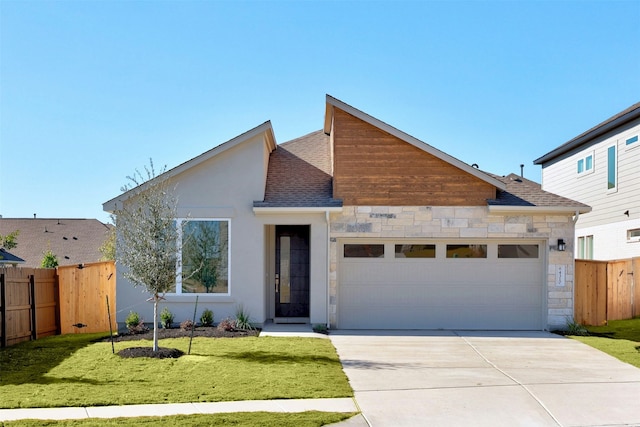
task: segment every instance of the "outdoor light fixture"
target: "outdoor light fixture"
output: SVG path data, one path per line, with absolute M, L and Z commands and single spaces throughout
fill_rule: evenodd
M 558 239 L 557 244 L 557 250 L 560 251 L 565 251 L 566 245 L 564 239 Z

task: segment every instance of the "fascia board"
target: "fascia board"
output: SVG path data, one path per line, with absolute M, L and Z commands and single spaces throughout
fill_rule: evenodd
M 112 212 L 115 210 L 117 202 L 121 202 L 126 200 L 139 191 L 143 191 L 152 183 L 169 179 L 218 155 L 249 140 L 254 137 L 265 132 L 265 140 L 270 152 L 276 149 L 276 141 L 271 122 L 267 121 L 260 125 L 217 146 L 212 149 L 193 158 L 138 186 L 104 203 L 103 204 L 103 211 Z
M 412 136 L 401 131 L 396 128 L 381 121 L 327 94 L 326 96 L 327 108 L 324 131 L 327 133 L 327 123 L 330 127 L 331 120 L 326 117 L 330 114 L 333 115 L 333 111 L 329 111 L 329 105 L 336 107 L 398 138 L 450 164 L 498 188 L 502 190 L 506 190 L 506 184 L 459 160 Z
M 502 214 L 511 213 L 522 213 L 531 214 L 535 213 L 542 214 L 574 214 L 577 212 L 583 214 L 591 212 L 591 208 L 583 206 L 569 207 L 571 206 L 515 206 L 493 205 L 488 206 L 490 213 L 498 213 Z
M 342 212 L 342 207 L 254 207 L 253 211 L 256 215 L 267 214 L 280 214 L 303 213 L 313 213 L 336 212 Z

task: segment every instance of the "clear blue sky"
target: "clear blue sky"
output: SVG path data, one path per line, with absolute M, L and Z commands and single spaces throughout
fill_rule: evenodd
M 519 171 L 519 163 L 525 163 L 525 176 L 539 182 L 541 169 L 532 160 L 640 100 L 640 1 L 461 1 L 443 2 L 287 1 L 0 1 L 0 214 L 4 217 L 63 217 L 108 219 L 101 204 L 118 195 L 126 176 L 152 159 L 158 165 L 175 166 L 270 119 L 279 143 L 321 128 L 327 93 L 468 163 L 478 163 L 482 169 L 501 175 Z

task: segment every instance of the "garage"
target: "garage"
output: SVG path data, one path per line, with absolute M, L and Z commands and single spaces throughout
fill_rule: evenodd
M 339 329 L 437 329 L 542 330 L 545 324 L 545 243 L 540 241 L 411 241 L 401 240 L 365 241 L 353 239 L 339 242 L 337 325 Z

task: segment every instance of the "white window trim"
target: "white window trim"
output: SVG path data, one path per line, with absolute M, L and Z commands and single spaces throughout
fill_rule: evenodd
M 232 263 L 231 256 L 231 218 L 176 218 L 176 224 L 178 231 L 178 246 L 182 248 L 182 223 L 196 221 L 226 221 L 228 229 L 227 244 L 227 293 L 182 293 L 182 264 L 181 249 L 178 253 L 178 256 L 176 270 L 176 293 L 166 293 L 167 297 L 175 298 L 203 296 L 216 298 L 215 297 L 227 298 L 232 295 L 231 268 Z
M 627 232 L 627 242 L 629 243 L 633 243 L 640 242 L 640 234 L 637 236 L 631 236 L 631 232 L 636 231 L 640 232 L 640 228 L 636 228 L 632 229 L 628 229 Z
M 635 149 L 639 147 L 640 147 L 640 133 L 636 132 L 628 134 L 627 135 L 621 138 L 622 144 L 625 148 L 625 151 L 627 151 Z M 639 139 L 631 144 L 627 144 L 627 140 L 628 140 L 635 137 Z
M 584 153 L 581 157 L 577 158 L 575 165 L 576 165 L 576 172 L 579 178 L 593 173 L 595 169 L 595 156 L 594 151 L 591 151 L 587 153 Z M 584 167 L 584 168 L 582 172 L 578 172 L 577 170 L 577 166 L 579 161 L 583 161 Z M 592 164 L 590 169 L 586 169 L 587 161 L 587 157 L 591 157 L 591 160 Z

